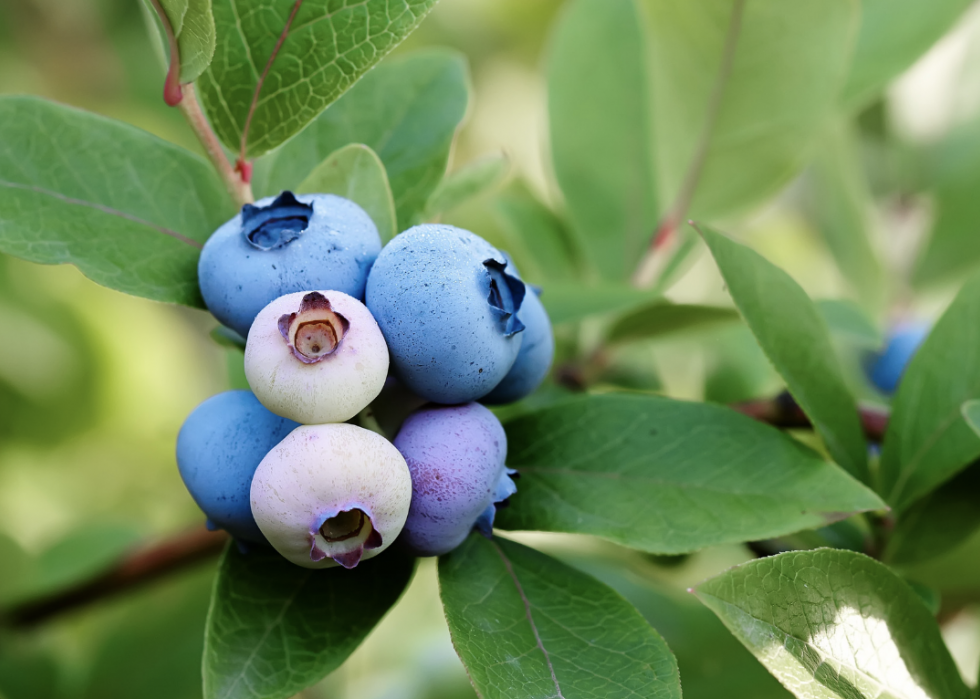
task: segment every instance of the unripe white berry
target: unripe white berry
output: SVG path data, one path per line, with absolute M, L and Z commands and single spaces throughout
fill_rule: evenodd
M 350 424 L 298 426 L 263 459 L 255 473 L 251 487 L 251 504 L 253 516 L 263 534 L 277 551 L 293 563 L 308 568 L 322 568 L 340 565 L 351 569 L 360 561 L 376 556 L 392 544 L 404 526 L 412 497 L 411 477 L 405 460 L 394 446 L 380 435 Z
M 379 327 L 366 307 L 354 298 L 336 290 L 291 293 L 276 299 L 260 312 L 251 326 L 246 346 L 244 365 L 246 377 L 255 395 L 264 406 L 275 414 L 306 424 L 339 423 L 354 417 L 380 393 L 387 375 L 389 360 L 388 350 Z

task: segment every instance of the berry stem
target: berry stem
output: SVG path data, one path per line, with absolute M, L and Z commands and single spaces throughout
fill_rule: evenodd
M 100 575 L 52 595 L 26 601 L 0 611 L 0 625 L 24 628 L 38 625 L 56 616 L 79 609 L 127 591 L 132 590 L 218 555 L 224 548 L 229 539 L 228 535 L 221 531 L 212 532 L 200 527 L 138 549 L 122 557 L 110 568 Z
M 708 99 L 705 122 L 693 156 L 673 205 L 663 216 L 644 255 L 633 276 L 633 284 L 638 288 L 649 288 L 656 280 L 661 264 L 659 258 L 676 236 L 676 231 L 685 219 L 698 187 L 710 150 L 711 143 L 722 105 L 726 89 L 731 76 L 740 33 L 746 0 L 735 0 L 730 19 L 718 74 Z
M 207 120 L 196 94 L 196 89 L 193 83 L 183 84 L 183 96 L 178 106 L 198 138 L 236 205 L 240 207 L 247 203 L 253 203 L 254 197 L 248 179 L 231 164 L 224 151 L 219 140 Z

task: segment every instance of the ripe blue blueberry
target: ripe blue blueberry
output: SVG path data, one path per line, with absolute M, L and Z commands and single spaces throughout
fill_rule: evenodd
M 865 371 L 871 383 L 884 393 L 889 394 L 895 391 L 907 366 L 930 331 L 929 325 L 920 321 L 905 321 L 893 327 L 888 336 L 884 350 L 869 356 L 865 363 Z
M 227 531 L 235 537 L 248 542 L 265 542 L 264 538 L 253 517 L 250 504 L 250 489 L 254 473 L 263 458 L 299 424 L 271 413 L 249 391 L 237 390 L 219 394 L 204 401 L 187 417 L 178 435 L 176 450 L 178 467 L 182 478 L 192 497 L 208 518 L 209 524 Z
M 555 348 L 551 322 L 539 298 L 540 292 L 529 286 L 517 318 L 525 325 L 524 337 L 517 357 L 511 369 L 504 378 L 482 401 L 489 404 L 505 404 L 522 399 L 535 391 L 547 375 L 552 363 Z
M 507 447 L 506 435 L 498 419 L 488 409 L 476 403 L 458 406 L 434 406 L 417 411 L 405 421 L 394 442 L 408 465 L 412 481 L 412 500 L 400 541 L 418 556 L 434 556 L 449 552 L 460 544 L 474 527 L 487 535 L 491 534 L 496 505 L 513 495 L 517 490 L 510 476 L 516 472 L 505 467 Z
M 474 233 L 450 226 L 425 224 L 411 228 L 392 240 L 378 257 L 368 279 L 365 302 L 384 333 L 396 374 L 410 391 L 430 401 L 447 404 L 467 403 L 488 394 L 510 372 L 521 346 L 524 326 L 517 317 L 525 296 L 524 282 L 512 274 L 505 256 Z
M 220 227 L 205 244 L 198 265 L 199 284 L 207 307 L 220 322 L 246 337 L 256 315 L 270 302 L 285 294 L 312 289 L 337 290 L 362 300 L 368 273 L 381 248 L 381 241 L 376 227 L 370 218 L 357 204 L 335 195 L 323 194 L 295 195 L 287 191 L 276 197 L 268 197 L 252 205 L 245 205 L 241 213 Z

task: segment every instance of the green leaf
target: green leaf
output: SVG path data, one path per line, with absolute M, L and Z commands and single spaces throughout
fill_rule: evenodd
M 948 31 L 970 4 L 971 0 L 931 0 L 928 4 L 913 0 L 861 0 L 862 19 L 849 75 L 843 91 L 844 102 L 850 107 L 859 107 L 871 100 L 892 80 L 909 67 Z
M 812 218 L 844 278 L 860 299 L 872 309 L 881 306 L 884 283 L 881 265 L 871 244 L 869 215 L 873 203 L 856 149 L 855 138 L 845 123 L 838 123 L 828 129 L 816 152 L 811 172 L 808 207 Z
M 415 29 L 437 0 L 365 0 L 358 2 L 327 0 L 258 0 L 243 7 L 239 0 L 213 0 L 218 45 L 211 65 L 199 80 L 202 101 L 218 137 L 231 149 L 250 159 L 261 155 L 296 135 Z M 380 111 L 392 110 L 392 104 L 376 105 Z M 364 142 L 361 138 L 347 142 Z
M 364 143 L 378 154 L 385 166 L 394 197 L 399 231 L 408 227 L 420 213 L 445 172 L 454 135 L 466 112 L 469 92 L 469 81 L 465 59 L 461 55 L 445 50 L 425 50 L 387 61 L 374 70 L 316 119 L 299 135 L 281 148 L 256 162 L 252 183 L 258 196 L 266 196 L 297 187 L 329 154 L 350 143 Z
M 352 569 L 305 569 L 292 564 L 270 549 L 258 546 L 245 555 L 231 544 L 222 558 L 208 616 L 205 635 L 204 670 L 204 699 L 286 699 L 315 683 L 344 662 L 405 590 L 414 570 L 414 561 L 391 550 Z
M 500 186 L 510 174 L 511 166 L 509 158 L 503 152 L 481 158 L 446 176 L 429 198 L 423 219 L 432 220 L 441 214 L 449 211 Z
M 965 541 L 980 528 L 980 509 L 976 506 L 980 498 L 980 467 L 973 465 L 958 474 L 946 483 L 914 504 L 899 517 L 891 534 L 884 558 L 891 564 L 905 566 L 919 563 L 942 555 Z
M 980 264 L 980 236 L 976 236 L 976 222 L 980 217 L 980 199 L 976 196 L 980 183 L 980 122 L 975 120 L 955 131 L 941 144 L 935 157 L 932 176 L 935 180 L 935 220 L 923 253 L 917 258 L 912 281 L 918 286 L 927 287 L 944 281 L 949 277 L 968 273 Z
M 127 125 L 34 97 L 0 97 L 0 251 L 42 264 L 74 263 L 91 280 L 117 290 L 155 300 L 203 307 L 197 283 L 197 260 L 203 243 L 217 227 L 235 213 L 211 167 L 200 157 Z
M 512 507 L 499 511 L 496 522 L 502 529 L 554 531 L 598 535 L 624 545 L 656 553 L 684 553 L 715 544 L 772 538 L 846 518 L 852 513 L 880 509 L 884 505 L 875 494 L 814 452 L 778 430 L 722 406 L 679 401 L 656 396 L 606 394 L 582 397 L 505 422 L 508 439 L 508 465 L 522 473 L 518 493 L 511 499 Z
M 216 47 L 216 32 L 211 0 L 159 0 L 177 40 L 180 65 L 180 83 L 194 82 L 210 65 Z M 166 35 L 164 31 L 164 42 L 166 45 Z
M 832 335 L 844 340 L 854 346 L 863 348 L 876 349 L 881 347 L 884 341 L 882 333 L 867 316 L 860 306 L 850 301 L 835 299 L 828 299 L 815 301 L 817 308 Z
M 964 403 L 961 407 L 962 414 L 968 425 L 980 436 L 980 400 L 972 400 Z
M 631 561 L 632 565 L 578 552 L 571 555 L 563 550 L 559 555 L 562 560 L 605 583 L 624 596 L 664 638 L 677 659 L 685 699 L 787 699 L 792 696 L 779 683 L 724 626 L 712 612 L 699 603 L 695 597 L 673 586 L 653 580 L 648 568 Z
M 755 205 L 781 187 L 800 169 L 837 105 L 851 55 L 859 14 L 857 0 L 832 0 L 816 3 L 806 0 L 785 0 L 762 2 L 691 2 L 687 0 L 640 0 L 646 11 L 653 85 L 652 98 L 660 201 L 671 204 L 677 199 L 686 176 L 703 147 L 705 158 L 691 208 L 691 216 L 711 219 Z M 725 60 L 725 49 L 734 13 L 743 7 L 731 62 Z M 712 106 L 720 75 L 725 77 L 715 111 Z M 705 129 L 710 130 L 710 140 L 704 142 Z
M 967 699 L 971 696 L 944 644 L 937 623 L 916 593 L 884 565 L 863 555 L 851 552 L 826 549 L 804 552 L 791 552 L 746 563 L 695 587 L 695 593 L 786 687 L 801 699 L 921 699 Z
M 350 144 L 329 155 L 295 190 L 300 193 L 329 193 L 345 197 L 362 207 L 373 220 L 379 231 L 383 244 L 392 239 L 397 234 L 394 202 L 383 163 L 370 147 L 360 144 Z
M 698 227 L 713 255 L 733 299 L 766 355 L 786 382 L 788 390 L 813 423 L 835 461 L 853 475 L 866 483 L 869 477 L 865 443 L 855 402 L 847 387 L 831 343 L 825 322 L 805 292 L 790 276 L 755 252 L 706 227 Z
M 566 223 L 536 197 L 522 180 L 510 186 L 494 200 L 492 208 L 501 226 L 508 252 L 513 254 L 525 276 L 535 280 L 569 282 L 579 278 L 580 257 L 577 245 Z
M 630 604 L 604 584 L 539 552 L 498 537 L 490 541 L 474 533 L 459 548 L 439 560 L 440 590 L 453 642 L 480 697 L 487 699 L 544 699 L 558 697 L 569 699 L 637 697 L 680 699 L 681 691 L 676 662 L 665 642 Z
M 878 492 L 897 510 L 903 509 L 947 480 L 980 455 L 980 438 L 963 419 L 961 411 L 964 402 L 980 398 L 980 362 L 974 361 L 980 350 L 980 273 L 965 284 L 910 362 L 899 385 L 883 446 Z
M 578 321 L 589 316 L 630 311 L 660 297 L 659 292 L 621 285 L 584 286 L 580 283 L 569 282 L 549 284 L 542 294 L 541 299 L 553 324 Z
M 664 300 L 658 300 L 651 304 L 623 316 L 612 326 L 606 340 L 612 344 L 648 339 L 689 330 L 702 329 L 739 320 L 740 316 L 734 308 L 679 304 L 674 304 Z
M 567 4 L 553 32 L 547 64 L 548 100 L 552 157 L 557 180 L 562 189 L 570 221 L 589 263 L 608 281 L 622 280 L 631 273 L 657 227 L 658 205 L 652 156 L 651 119 L 641 20 L 634 0 L 576 0 Z

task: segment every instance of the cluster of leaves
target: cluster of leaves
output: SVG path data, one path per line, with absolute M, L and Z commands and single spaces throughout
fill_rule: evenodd
M 740 566 L 696 587 L 698 597 L 788 690 L 800 697 L 970 697 L 922 595 L 868 551 L 897 566 L 936 557 L 980 528 L 973 501 L 980 448 L 980 363 L 965 361 L 980 352 L 980 277 L 967 280 L 914 360 L 896 397 L 879 458 L 870 459 L 857 402 L 835 348 L 835 335 L 877 341 L 871 314 L 884 304 L 884 273 L 867 236 L 868 185 L 855 153 L 853 116 L 952 25 L 967 1 L 766 0 L 696 3 L 685 0 L 570 0 L 553 31 L 547 66 L 552 163 L 564 206 L 555 212 L 518 182 L 493 200 L 506 244 L 530 280 L 546 285 L 544 300 L 562 336 L 562 360 L 599 359 L 608 350 L 690 328 L 743 321 L 819 437 L 817 448 L 729 408 L 642 393 L 592 392 L 572 398 L 548 390 L 509 413 L 509 465 L 521 471 L 520 495 L 499 517 L 500 529 L 586 534 L 651 554 L 684 554 L 714 545 L 776 538 L 855 547 L 790 551 Z M 470 96 L 465 61 L 449 51 L 429 50 L 378 61 L 419 23 L 436 0 L 258 0 L 153 0 L 179 82 L 195 82 L 216 136 L 250 171 L 257 197 L 285 190 L 340 193 L 364 206 L 387 240 L 414 222 L 433 219 L 499 182 L 506 164 L 491 158 L 446 176 L 450 150 Z M 0 98 L 0 251 L 40 263 L 73 263 L 97 283 L 149 299 L 202 307 L 195 274 L 200 246 L 235 209 L 218 174 L 202 158 L 121 123 L 31 97 Z M 663 639 L 630 603 L 597 578 L 508 539 L 473 537 L 439 561 L 440 589 L 454 643 L 481 697 L 680 697 L 684 671 Z M 276 556 L 228 548 L 219 567 L 204 640 L 205 697 L 289 697 L 338 667 L 398 599 L 416 564 L 392 552 L 350 571 L 301 571 Z M 734 220 L 776 193 L 812 161 L 808 184 L 814 220 L 858 302 L 815 303 L 790 276 L 752 250 L 703 225 L 698 228 L 720 271 L 736 308 L 672 304 L 662 297 L 700 243 L 693 231 L 676 232 L 652 286 L 628 285 L 659 224 L 687 215 L 710 222 Z M 975 221 L 974 173 L 956 161 L 939 181 L 937 225 L 912 279 L 924 283 L 976 267 L 980 250 L 964 221 Z M 575 330 L 586 325 L 602 338 L 585 347 Z M 834 538 L 845 520 L 858 539 Z

